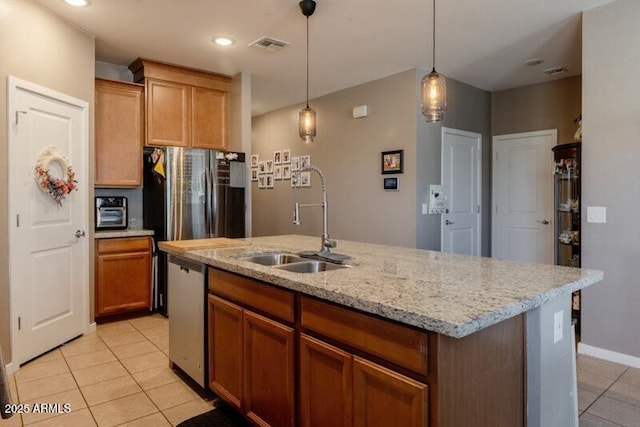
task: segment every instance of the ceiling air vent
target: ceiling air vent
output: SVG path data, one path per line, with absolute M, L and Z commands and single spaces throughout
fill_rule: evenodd
M 550 76 L 554 76 L 562 74 L 566 72 L 567 70 L 566 68 L 562 67 L 554 67 L 552 68 L 551 68 L 543 70 L 544 73 Z
M 264 49 L 271 52 L 275 52 L 279 50 L 284 47 L 288 46 L 290 43 L 288 42 L 268 37 L 262 37 L 257 40 L 249 44 L 250 47 L 255 47 L 259 48 Z

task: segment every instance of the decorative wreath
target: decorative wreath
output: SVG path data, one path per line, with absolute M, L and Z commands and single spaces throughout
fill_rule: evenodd
M 77 186 L 78 182 L 75 178 L 75 173 L 71 165 L 69 165 L 68 160 L 55 146 L 49 146 L 42 151 L 38 157 L 35 169 L 35 177 L 38 184 L 41 189 L 52 197 L 56 202 L 60 206 L 67 195 L 72 191 L 77 190 Z M 49 166 L 51 162 L 57 162 L 65 173 L 65 177 L 59 178 L 52 177 L 49 172 Z

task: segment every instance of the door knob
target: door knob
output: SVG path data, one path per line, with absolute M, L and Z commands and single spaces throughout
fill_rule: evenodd
M 542 219 L 544 220 L 537 220 L 537 222 L 542 224 L 545 225 L 549 224 L 549 221 L 546 219 Z
M 85 231 L 83 230 L 76 230 L 75 235 L 76 238 L 79 238 L 85 236 Z
M 453 221 L 445 220 L 445 225 L 451 225 L 455 223 Z

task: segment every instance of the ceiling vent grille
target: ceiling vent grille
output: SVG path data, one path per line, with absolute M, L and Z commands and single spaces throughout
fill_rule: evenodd
M 551 68 L 543 70 L 544 73 L 550 76 L 553 76 L 565 73 L 567 70 L 566 68 L 562 67 L 555 67 Z
M 270 52 L 275 52 L 291 44 L 288 42 L 268 37 L 262 37 L 257 40 L 249 44 L 250 47 L 254 47 L 266 50 Z

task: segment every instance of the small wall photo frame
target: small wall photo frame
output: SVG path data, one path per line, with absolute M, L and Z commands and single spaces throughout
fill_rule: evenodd
M 275 165 L 274 168 L 274 179 L 277 180 L 281 180 L 282 178 L 282 165 Z
M 386 151 L 381 153 L 381 174 L 392 174 L 403 173 L 403 150 L 394 150 L 392 151 Z
M 282 164 L 282 160 L 281 151 L 275 151 L 274 154 L 274 164 Z
M 399 191 L 399 178 L 395 177 L 386 177 L 384 178 L 383 179 L 383 187 L 385 191 Z
M 251 167 L 257 167 L 259 162 L 259 156 L 258 154 L 254 154 L 252 155 L 251 156 Z
M 283 149 L 282 152 L 282 163 L 285 164 L 289 164 L 291 161 L 291 150 L 289 149 Z
M 258 181 L 258 169 L 256 168 L 251 168 L 251 181 Z

